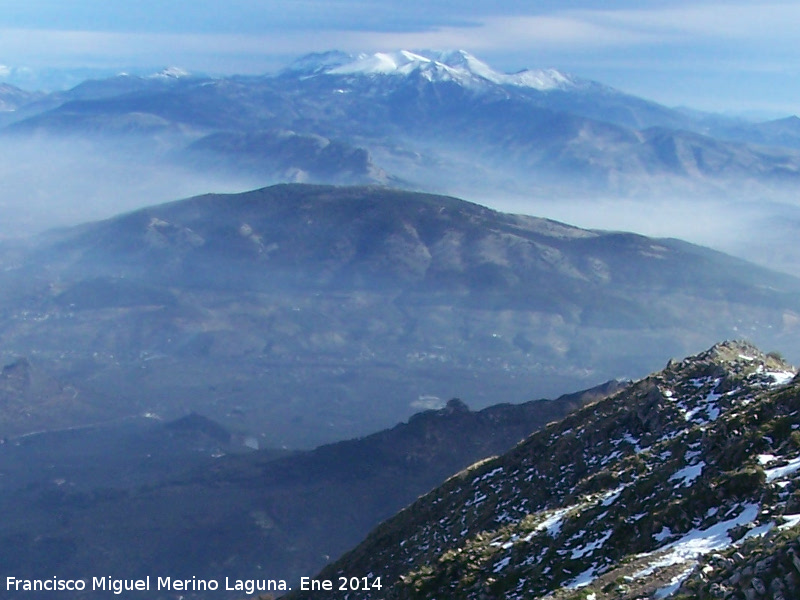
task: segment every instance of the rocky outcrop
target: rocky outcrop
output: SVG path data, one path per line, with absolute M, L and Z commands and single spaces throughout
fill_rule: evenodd
M 382 590 L 348 590 L 349 599 L 486 598 L 610 599 L 662 598 L 696 589 L 722 598 L 733 591 L 725 587 L 738 578 L 742 597 L 782 594 L 794 584 L 794 559 L 800 472 L 800 389 L 793 369 L 775 355 L 765 355 L 747 342 L 725 342 L 641 380 L 622 392 L 590 405 L 535 434 L 503 456 L 473 465 L 379 527 L 363 543 L 318 575 L 330 579 L 358 572 L 381 576 Z M 738 573 L 725 569 L 734 563 L 724 553 L 752 556 Z M 783 554 L 773 555 L 769 548 L 781 548 L 780 540 L 785 540 Z M 345 597 L 330 593 L 313 595 L 313 599 Z

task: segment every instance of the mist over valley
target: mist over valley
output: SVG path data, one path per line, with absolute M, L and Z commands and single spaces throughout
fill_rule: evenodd
M 126 210 L 201 193 L 242 191 L 280 182 L 376 184 L 454 195 L 505 211 L 553 218 L 589 228 L 622 229 L 663 237 L 677 237 L 716 248 L 767 266 L 797 274 L 791 240 L 795 232 L 800 136 L 795 118 L 758 122 L 700 112 L 672 109 L 557 70 L 528 70 L 512 75 L 502 74 L 464 51 L 411 53 L 406 51 L 360 56 L 332 52 L 310 55 L 269 76 L 197 77 L 174 69 L 147 76 L 125 75 L 85 82 L 70 90 L 21 97 L 7 93 L 15 110 L 4 113 L 7 124 L 0 138 L 4 178 L 5 236 L 111 216 Z M 781 223 L 770 230 L 775 245 L 785 249 L 777 257 L 761 239 L 765 223 Z M 701 218 L 684 219 L 687 210 Z

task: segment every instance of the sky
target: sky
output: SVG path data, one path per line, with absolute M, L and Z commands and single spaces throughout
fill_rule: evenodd
M 190 0 L 138 0 L 134 2 L 110 2 L 106 0 L 0 0 L 0 77 L 19 82 L 26 68 L 35 72 L 83 68 L 115 71 L 172 66 L 209 74 L 272 73 L 304 53 L 336 49 L 358 53 L 404 49 L 466 49 L 498 70 L 510 72 L 526 68 L 555 68 L 669 105 L 732 113 L 749 113 L 779 116 L 800 112 L 800 2 L 776 0 L 761 2 L 609 0 L 604 2 L 461 0 Z

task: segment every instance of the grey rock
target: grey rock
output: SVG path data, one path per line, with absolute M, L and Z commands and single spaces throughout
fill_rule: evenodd
M 766 587 L 762 579 L 756 577 L 751 580 L 751 586 L 758 594 L 763 596 L 766 592 Z

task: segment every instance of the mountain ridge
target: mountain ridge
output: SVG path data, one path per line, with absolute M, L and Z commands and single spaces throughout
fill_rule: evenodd
M 248 423 L 282 423 L 253 434 L 276 435 L 288 447 L 319 445 L 336 429 L 351 437 L 404 420 L 419 397 L 470 397 L 477 407 L 489 405 L 498 389 L 509 399 L 554 395 L 616 377 L 648 372 L 668 354 L 677 355 L 739 330 L 792 356 L 797 352 L 793 333 L 800 322 L 800 282 L 710 250 L 675 240 L 658 240 L 632 234 L 584 230 L 550 220 L 506 214 L 453 198 L 373 187 L 340 187 L 287 184 L 236 195 L 206 195 L 132 212 L 116 218 L 44 235 L 27 251 L 10 256 L 0 304 L 9 316 L 3 326 L 7 352 L 25 357 L 35 350 L 38 360 L 71 377 L 84 372 L 95 390 L 83 388 L 82 400 L 112 408 L 177 416 L 175 399 L 164 393 L 159 382 L 167 382 L 193 409 L 232 427 L 243 417 L 223 408 L 233 402 L 249 412 Z M 298 398 L 300 380 L 306 383 L 302 396 L 323 412 L 302 410 L 299 403 L 278 402 L 276 398 Z M 120 381 L 136 381 L 135 394 L 119 395 Z M 267 401 L 256 403 L 267 379 Z M 382 406 L 361 404 L 380 395 Z
M 777 357 L 765 355 L 747 343 L 727 342 L 667 367 L 613 396 L 581 409 L 535 434 L 502 457 L 475 464 L 373 531 L 361 545 L 318 574 L 324 580 L 365 572 L 382 579 L 383 590 L 350 591 L 348 598 L 478 598 L 503 596 L 509 598 L 662 598 L 680 592 L 680 584 L 692 585 L 697 597 L 745 597 L 746 587 L 766 570 L 746 571 L 738 585 L 719 579 L 710 595 L 711 582 L 699 577 L 716 551 L 708 572 L 734 564 L 716 557 L 736 551 L 736 542 L 775 534 L 796 525 L 798 471 L 800 395 L 796 371 Z M 800 579 L 784 569 L 779 589 L 800 590 Z M 344 594 L 314 593 L 313 598 L 339 598 Z M 291 598 L 306 598 L 309 594 L 293 593 Z
M 0 454 L 0 468 L 8 472 L 8 460 L 29 461 L 25 476 L 17 476 L 10 490 L 0 487 L 0 505 L 8 517 L 0 527 L 0 562 L 21 577 L 46 564 L 53 574 L 100 571 L 147 575 L 162 572 L 209 577 L 249 578 L 260 568 L 293 584 L 362 538 L 369 529 L 474 460 L 505 451 L 533 431 L 579 407 L 628 385 L 623 382 L 611 382 L 553 400 L 534 400 L 519 405 L 499 404 L 474 412 L 458 399 L 452 399 L 442 408 L 415 413 L 408 421 L 357 439 L 341 441 L 303 452 L 277 452 L 269 448 L 248 453 L 231 441 L 231 433 L 217 423 L 195 413 L 164 424 L 152 417 L 115 429 L 110 425 L 87 432 L 100 440 L 120 439 L 123 448 L 106 447 L 103 460 L 80 464 L 87 451 L 80 438 L 45 434 L 18 444 Z M 108 551 L 126 537 L 125 548 Z M 130 536 L 130 531 L 148 531 L 147 536 Z M 34 565 L 19 557 L 38 557 Z M 57 509 L 60 519 L 53 523 L 52 511 Z M 213 548 L 205 545 L 209 539 L 217 540 Z
M 300 72 L 309 77 L 325 75 L 361 75 L 420 76 L 430 81 L 456 81 L 462 85 L 473 86 L 488 82 L 495 84 L 529 88 L 541 91 L 582 87 L 589 84 L 554 69 L 531 70 L 527 69 L 510 74 L 498 72 L 465 50 L 452 50 L 440 51 L 424 50 L 416 51 L 400 50 L 396 52 L 352 55 L 333 52 L 307 55 L 285 69 L 284 74 Z

